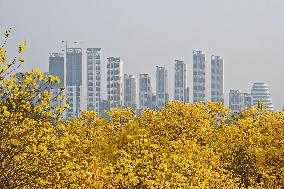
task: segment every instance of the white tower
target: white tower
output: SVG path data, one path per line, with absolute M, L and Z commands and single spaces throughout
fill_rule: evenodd
M 167 89 L 167 70 L 163 67 L 156 66 L 156 106 L 158 109 L 162 108 L 165 104 L 165 103 L 169 101 L 169 95 Z
M 214 102 L 220 102 L 224 104 L 224 67 L 223 62 L 224 64 L 223 58 L 219 57 L 221 56 L 216 56 L 212 55 L 211 58 L 211 101 Z
M 136 101 L 136 80 L 135 76 L 131 75 L 124 74 L 124 106 L 127 107 L 133 107 L 131 108 L 135 109 L 137 108 Z
M 205 54 L 201 51 L 193 51 L 193 103 L 204 102 L 205 100 L 205 60 L 206 62 Z
M 254 83 L 252 87 L 251 92 L 253 99 L 253 105 L 256 106 L 257 106 L 259 102 L 263 102 L 268 110 L 271 111 L 275 110 L 274 109 L 274 107 L 272 103 L 272 99 L 267 85 L 264 83 Z
M 87 97 L 87 109 L 90 110 L 95 110 L 96 112 L 100 112 L 99 108 L 101 99 L 101 69 L 100 48 L 87 48 Z
M 109 104 L 110 102 L 110 108 L 113 108 L 117 106 L 123 106 L 124 92 L 123 79 L 124 81 L 123 68 L 123 63 L 121 59 L 119 58 L 110 57 L 108 58 L 107 69 L 107 87 L 108 95 L 107 93 Z
M 151 77 L 147 74 L 140 74 L 139 77 L 139 107 L 140 111 L 142 109 L 152 108 L 152 94 Z
M 174 99 L 177 100 L 184 102 L 189 102 L 189 87 L 187 87 L 187 82 L 186 65 L 183 61 L 177 60 L 175 60 L 175 73 L 174 90 Z

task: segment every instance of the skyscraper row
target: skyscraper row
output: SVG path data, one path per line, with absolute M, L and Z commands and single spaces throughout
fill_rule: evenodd
M 87 48 L 86 54 L 87 58 L 87 109 L 99 112 L 118 106 L 131 107 L 135 109 L 141 110 L 149 108 L 160 109 L 169 101 L 168 84 L 168 70 L 164 67 L 160 66 L 156 66 L 156 89 L 154 94 L 152 90 L 151 77 L 147 74 L 139 74 L 137 81 L 134 75 L 124 74 L 123 69 L 123 62 L 120 58 L 112 57 L 107 58 L 107 100 L 101 99 L 101 63 L 100 48 Z M 67 101 L 71 108 L 66 111 L 67 120 L 73 116 L 77 116 L 81 113 L 82 93 L 82 48 L 67 48 L 66 55 L 66 80 L 64 70 L 64 54 L 58 53 L 51 53 L 49 59 L 49 74 L 59 76 L 60 82 L 56 88 L 52 89 L 55 95 L 59 92 L 59 88 L 65 86 Z M 236 112 L 252 105 L 259 101 L 263 101 L 267 103 L 270 110 L 273 110 L 270 94 L 266 85 L 261 83 L 256 83 L 252 89 L 252 95 L 245 93 L 241 93 L 237 90 L 231 90 L 229 96 L 229 105 L 234 112 Z M 206 55 L 201 51 L 193 51 L 193 103 L 204 102 L 206 91 L 206 73 L 205 69 L 206 65 Z M 221 56 L 211 55 L 211 101 L 224 103 L 224 60 Z M 189 102 L 189 87 L 187 84 L 187 65 L 181 60 L 174 60 L 174 100 L 178 100 L 186 103 Z
M 251 90 L 251 94 L 245 93 L 241 93 L 237 90 L 230 90 L 229 97 L 229 106 L 231 110 L 235 113 L 237 113 L 247 108 L 251 108 L 253 106 L 260 106 L 262 101 L 264 106 L 267 110 L 272 111 L 274 110 L 274 107 L 272 103 L 272 99 L 267 85 L 264 83 L 254 83 L 252 86 Z
M 193 103 L 202 102 L 204 102 L 206 98 L 205 99 L 206 89 L 206 74 L 205 70 L 206 64 L 206 54 L 201 51 L 193 51 Z M 211 57 L 211 101 L 214 102 L 220 102 L 224 104 L 224 61 L 222 57 L 213 55 Z

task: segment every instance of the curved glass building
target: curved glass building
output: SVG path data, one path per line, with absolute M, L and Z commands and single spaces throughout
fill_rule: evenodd
M 251 90 L 251 94 L 253 98 L 253 104 L 254 106 L 258 104 L 258 102 L 262 102 L 265 103 L 266 106 L 269 111 L 273 111 L 274 109 L 274 107 L 272 103 L 272 99 L 270 93 L 268 89 L 268 86 L 264 83 L 254 83 Z

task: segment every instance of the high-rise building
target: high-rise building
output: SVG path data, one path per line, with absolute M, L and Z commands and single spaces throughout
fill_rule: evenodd
M 140 74 L 139 77 L 139 109 L 143 109 L 152 108 L 152 94 L 151 77 L 147 74 Z
M 247 108 L 251 108 L 252 106 L 253 101 L 252 99 L 252 95 L 247 93 L 241 93 L 241 110 L 243 110 Z
M 204 102 L 205 100 L 205 60 L 206 62 L 205 54 L 201 51 L 193 51 L 193 103 Z
M 159 109 L 157 106 L 157 95 L 154 95 L 152 92 L 152 97 L 151 106 L 149 108 L 157 110 Z
M 169 101 L 169 96 L 167 88 L 167 70 L 163 67 L 156 66 L 156 105 L 158 109 L 162 108 L 165 104 L 165 103 Z
M 100 112 L 99 110 L 101 98 L 101 63 L 100 52 L 101 48 L 87 48 L 87 97 L 87 109 L 90 110 L 95 110 L 96 112 Z
M 231 110 L 231 111 L 235 113 L 235 112 L 239 112 L 241 108 L 240 103 L 241 103 L 240 100 L 240 92 L 237 90 L 230 90 L 229 97 L 229 107 Z
M 106 110 L 107 112 L 110 108 L 110 104 L 108 100 L 102 99 L 101 98 L 100 105 L 100 116 L 103 118 L 107 119 L 110 117 L 106 114 Z
M 67 109 L 66 116 L 67 120 L 73 116 L 79 116 L 80 112 L 81 112 L 82 84 L 82 49 L 80 48 L 69 48 L 67 49 L 66 58 L 67 56 L 66 65 L 66 83 L 67 103 L 71 106 L 69 107 L 71 108 Z
M 221 56 L 216 56 L 212 55 L 211 58 L 211 101 L 214 102 L 220 102 L 224 104 L 224 64 L 223 58 L 219 57 Z
M 60 53 L 50 53 L 49 60 L 49 74 L 55 76 L 59 77 L 60 81 L 60 82 L 54 85 L 50 90 L 52 91 L 53 95 L 53 100 L 51 101 L 51 105 L 54 106 L 60 107 L 62 105 L 62 101 L 59 98 L 61 90 L 62 89 L 59 89 L 64 87 L 64 54 Z
M 113 108 L 117 106 L 123 106 L 124 94 L 124 86 L 123 82 L 124 78 L 123 71 L 123 63 L 121 59 L 119 58 L 110 57 L 108 58 L 107 69 L 107 83 L 108 99 L 110 103 L 110 108 Z
M 136 102 L 136 80 L 134 76 L 132 75 L 130 75 L 124 74 L 124 106 L 126 107 L 130 107 L 134 109 L 138 108 L 137 107 Z
M 267 109 L 267 110 L 272 111 L 274 110 L 274 107 L 272 103 L 272 99 L 267 85 L 264 83 L 254 83 L 251 89 L 251 94 L 253 98 L 253 105 L 256 106 L 260 103 L 258 102 L 263 102 L 265 105 Z
M 174 91 L 174 99 L 177 100 L 184 102 L 189 102 L 189 87 L 187 87 L 187 82 L 186 65 L 183 61 L 177 60 L 175 60 L 175 74 Z
M 59 77 L 60 81 L 57 85 L 60 87 L 64 87 L 64 54 L 62 53 L 50 53 L 49 60 L 49 74 L 55 76 Z
M 250 94 L 246 93 L 240 93 L 239 90 L 230 90 L 229 97 L 229 106 L 232 112 L 237 113 L 247 108 L 251 108 L 252 104 L 252 96 Z

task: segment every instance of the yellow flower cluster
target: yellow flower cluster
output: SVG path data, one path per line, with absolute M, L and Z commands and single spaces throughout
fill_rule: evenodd
M 95 111 L 84 111 L 80 116 L 69 121 L 62 120 L 61 116 L 67 106 L 55 107 L 51 105 L 53 94 L 47 88 L 59 81 L 56 77 L 46 76 L 39 70 L 34 70 L 17 77 L 13 75 L 8 75 L 1 80 L 0 95 L 0 188 L 76 188 L 80 189 L 93 188 L 129 188 L 133 189 L 156 188 L 274 188 L 284 187 L 284 112 L 268 112 L 262 108 L 253 108 L 232 116 L 229 109 L 218 103 L 196 104 L 186 104 L 178 101 L 169 103 L 161 111 L 145 110 L 138 117 L 131 108 L 124 109 L 116 108 L 108 112 L 109 120 L 101 118 Z

